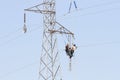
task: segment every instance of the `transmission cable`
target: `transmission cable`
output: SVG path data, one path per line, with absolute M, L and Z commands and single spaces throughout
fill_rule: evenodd
M 109 5 L 116 4 L 120 3 L 120 1 L 118 0 L 116 1 L 106 2 L 106 3 L 94 5 L 84 8 L 80 8 L 76 10 L 74 10 L 69 13 L 67 13 L 61 16 L 65 16 L 74 12 L 82 11 L 85 10 L 98 7 L 105 6 Z
M 0 75 L 0 79 L 2 78 L 6 78 L 5 77 L 15 73 L 29 67 L 34 65 L 38 63 L 38 61 L 36 61 L 36 62 L 29 64 L 14 70 L 5 74 L 1 76 Z M 113 42 L 107 42 L 94 44 L 85 45 L 77 46 L 78 48 L 83 47 L 91 47 L 98 46 L 111 44 L 115 44 L 120 43 L 120 41 L 115 41 Z M 64 49 L 63 48 L 63 50 L 64 50 Z M 62 51 L 62 50 L 61 49 L 61 51 Z
M 19 38 L 23 36 L 23 34 L 22 34 L 15 36 L 15 37 L 4 42 L 0 44 L 0 47 L 5 45 Z M 36 27 L 35 29 L 29 31 L 29 33 L 30 33 L 39 29 L 40 29 L 40 27 Z
M 5 39 L 3 38 L 9 37 L 15 34 L 22 29 L 20 28 L 18 28 L 18 29 L 7 34 L 2 36 L 0 36 L 0 39 Z
M 7 73 L 0 76 L 0 79 L 6 78 L 5 77 L 15 73 L 27 68 L 36 64 L 38 64 L 38 61 L 31 63 L 23 66 L 12 71 L 8 72 Z
M 96 7 L 100 7 L 100 6 L 106 6 L 106 5 L 115 4 L 115 3 L 119 3 L 120 1 L 118 0 L 117 1 L 112 1 L 107 3 L 99 4 L 97 5 L 90 6 L 85 8 L 81 8 L 77 10 L 77 11 L 80 11 L 80 10 L 90 9 L 90 8 L 96 8 Z M 3 36 L 0 36 L 0 39 L 2 39 L 10 36 L 13 35 L 22 29 L 21 28 L 19 28 L 13 32 L 11 32 Z M 114 9 L 120 9 L 120 8 L 113 8 L 113 9 L 108 9 L 108 10 L 102 10 L 102 11 L 99 11 L 94 13 L 93 14 L 96 14 L 96 13 L 101 13 L 101 12 L 109 11 Z M 72 11 L 71 13 L 64 14 L 63 16 L 65 16 L 72 13 L 72 12 L 76 12 L 76 11 Z M 87 14 L 82 14 L 81 16 L 84 16 L 84 15 L 89 15 L 90 13 Z M 92 14 L 92 13 L 91 13 Z

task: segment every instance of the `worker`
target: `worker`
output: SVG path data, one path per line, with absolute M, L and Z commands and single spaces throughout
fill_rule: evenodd
M 67 54 L 68 56 L 71 50 L 70 46 L 69 45 L 68 43 L 65 47 L 65 50 Z
M 73 44 L 71 48 L 68 43 L 65 48 L 65 50 L 70 59 L 73 57 L 73 54 L 76 49 L 77 48 L 75 44 L 74 45 Z
M 77 48 L 75 44 L 73 46 L 72 44 L 71 53 L 72 55 L 74 52 Z
M 77 47 L 74 43 L 71 48 L 70 58 L 74 57 L 73 56 L 74 51 L 78 48 Z

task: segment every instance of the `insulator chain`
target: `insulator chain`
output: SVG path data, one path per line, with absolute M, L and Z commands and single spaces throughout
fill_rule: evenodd
M 26 21 L 26 13 L 24 13 L 24 21 L 23 32 L 26 33 L 27 32 Z

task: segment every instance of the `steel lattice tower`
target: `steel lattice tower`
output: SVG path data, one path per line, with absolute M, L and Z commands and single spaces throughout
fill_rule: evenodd
M 32 12 L 39 13 L 43 14 L 43 29 L 44 27 L 43 34 L 42 50 L 42 51 L 40 59 L 40 69 L 39 73 L 40 77 L 40 80 L 61 80 L 59 73 L 60 71 L 59 54 L 57 47 L 57 38 L 56 33 L 63 34 L 65 34 L 73 36 L 74 34 L 67 29 L 59 23 L 56 20 L 56 13 L 55 4 L 55 0 L 43 0 L 43 3 L 41 4 L 39 4 L 35 6 L 25 9 L 25 12 L 28 11 Z M 26 24 L 26 13 L 24 15 L 24 28 L 26 27 L 25 22 Z

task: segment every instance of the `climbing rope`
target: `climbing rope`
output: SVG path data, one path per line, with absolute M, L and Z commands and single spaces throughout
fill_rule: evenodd
M 72 62 L 70 58 L 69 67 L 70 72 L 72 69 L 72 63 L 70 62 Z

